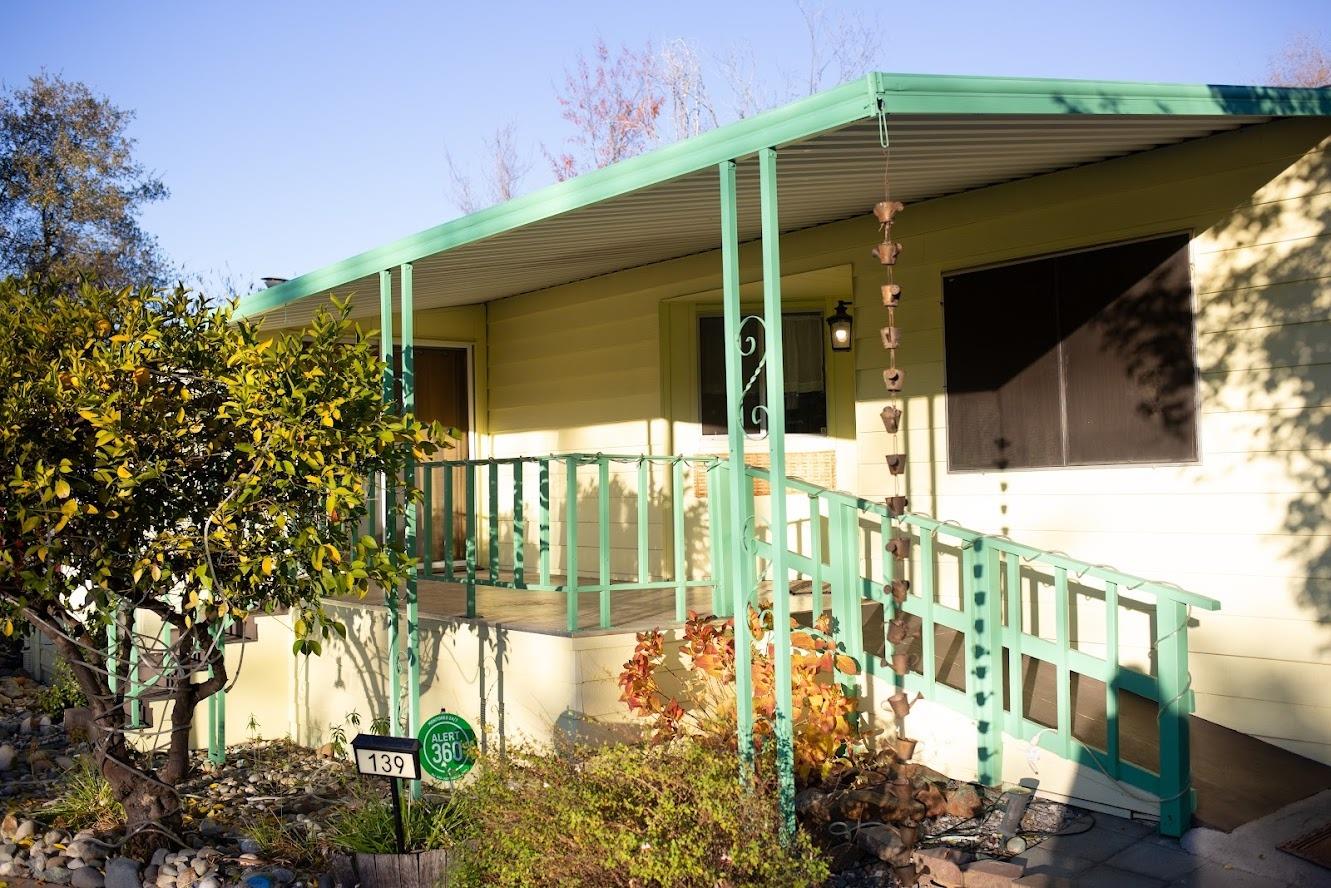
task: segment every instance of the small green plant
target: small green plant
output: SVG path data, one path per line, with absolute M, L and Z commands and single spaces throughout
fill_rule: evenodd
M 245 833 L 258 844 L 269 859 L 302 869 L 319 869 L 326 863 L 320 843 L 303 824 L 284 821 L 281 817 L 270 813 L 263 813 L 248 826 Z
M 387 716 L 379 716 L 372 720 L 369 728 L 370 733 L 381 736 L 386 736 L 389 734 L 391 725 L 390 720 Z
M 38 692 L 37 705 L 40 711 L 54 718 L 60 717 L 65 709 L 87 706 L 87 701 L 74 676 L 72 671 L 64 661 L 57 661 L 49 684 Z
M 71 830 L 90 828 L 107 829 L 121 826 L 125 820 L 125 813 L 111 786 L 90 757 L 80 755 L 75 766 L 64 776 L 58 795 L 44 806 L 44 813 Z
M 254 713 L 250 713 L 246 726 L 246 730 L 249 735 L 252 742 L 257 742 L 260 736 L 261 728 L 259 723 Z
M 395 828 L 391 799 L 361 789 L 348 806 L 333 816 L 328 825 L 327 837 L 333 847 L 348 853 L 394 853 L 396 849 Z M 416 851 L 449 848 L 455 845 L 458 836 L 464 832 L 464 823 L 457 807 L 447 800 L 427 798 L 423 800 L 408 799 L 403 806 L 404 843 L 408 851 Z
M 343 723 L 330 726 L 329 734 L 334 758 L 345 758 L 349 739 L 347 730 Z M 358 728 L 361 723 L 361 717 L 357 711 L 353 710 L 344 716 L 344 722 L 354 728 Z
M 470 888 L 540 888 L 544 886 L 593 885 L 609 888 L 754 888 L 777 885 L 787 888 L 810 888 L 824 884 L 829 868 L 807 835 L 800 831 L 788 843 L 780 841 L 781 823 L 773 786 L 765 779 L 746 789 L 736 778 L 735 754 L 686 737 L 651 746 L 620 746 L 552 754 L 510 750 L 508 758 L 482 757 L 472 782 L 456 791 L 458 868 L 450 876 L 450 884 Z

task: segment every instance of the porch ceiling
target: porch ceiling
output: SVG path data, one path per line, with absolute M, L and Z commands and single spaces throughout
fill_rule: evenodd
M 245 298 L 239 311 L 249 316 L 268 312 L 277 325 L 304 323 L 331 292 L 353 296 L 355 316 L 374 315 L 378 309 L 378 271 L 410 260 L 414 266 L 414 297 L 418 309 L 477 303 L 718 248 L 720 228 L 717 162 L 737 157 L 741 241 L 759 237 L 757 148 L 778 145 L 780 229 L 791 231 L 866 214 L 883 181 L 876 107 L 885 106 L 891 142 L 893 194 L 907 202 L 916 202 L 1105 160 L 1286 116 L 1331 115 L 1331 90 L 1166 86 L 872 75 L 858 82 L 434 228 Z

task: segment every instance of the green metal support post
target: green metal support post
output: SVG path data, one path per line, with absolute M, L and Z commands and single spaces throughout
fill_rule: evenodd
M 1156 605 L 1157 665 L 1160 699 L 1159 709 L 1160 831 L 1166 836 L 1179 837 L 1189 828 L 1194 808 L 1194 795 L 1191 785 L 1188 717 L 1193 708 L 1189 677 L 1187 629 L 1188 606 L 1175 599 L 1162 596 Z
M 380 355 L 385 363 L 382 394 L 384 402 L 391 405 L 394 400 L 394 353 L 392 297 L 392 270 L 380 271 Z M 389 717 L 395 731 L 400 727 L 400 676 L 399 659 L 400 651 L 398 594 L 396 587 L 384 590 L 388 621 L 389 698 Z M 392 512 L 395 499 L 395 485 L 386 472 L 383 478 L 384 524 L 384 544 L 388 544 L 396 536 Z
M 225 688 L 208 697 L 208 709 L 209 719 L 208 736 L 209 740 L 208 757 L 213 764 L 221 764 L 225 762 L 226 736 L 225 715 Z M 224 650 L 223 633 L 230 620 L 225 618 L 221 625 L 214 628 L 211 633 L 213 645 Z M 208 677 L 212 678 L 215 670 L 210 666 L 208 670 Z
M 466 616 L 474 619 L 477 614 L 476 587 L 477 587 L 478 533 L 476 515 L 476 463 L 468 462 L 465 469 L 465 483 L 464 487 L 465 505 L 465 572 Z
M 711 600 L 711 610 L 714 615 L 726 616 L 729 604 L 726 600 L 723 580 L 724 572 L 724 560 L 721 555 L 721 540 L 724 534 L 721 524 L 725 508 L 726 489 L 725 485 L 726 467 L 725 463 L 715 463 L 704 468 L 707 478 L 707 505 L 711 577 L 713 581 Z
M 500 578 L 500 538 L 499 515 L 499 478 L 500 464 L 491 457 L 488 466 L 487 476 L 488 482 L 488 507 L 487 522 L 489 578 L 492 584 L 496 584 Z
M 777 152 L 769 147 L 759 151 L 763 291 L 767 390 L 765 412 L 770 458 L 770 507 L 771 561 L 775 650 L 774 676 L 776 697 L 774 730 L 778 768 L 778 797 L 787 836 L 793 836 L 796 827 L 794 805 L 793 703 L 790 622 L 790 600 L 787 567 L 787 485 L 785 439 L 785 392 L 777 179 Z
M 650 465 L 646 459 L 640 459 L 638 463 L 637 496 L 636 508 L 637 512 L 636 528 L 637 532 L 637 553 L 638 581 L 641 585 L 649 582 L 649 506 L 651 482 Z
M 610 584 L 611 580 L 610 549 L 610 486 L 609 459 L 603 455 L 598 455 L 598 464 L 597 500 L 598 508 L 598 564 L 599 598 L 599 627 L 607 630 L 611 625 L 611 599 Z
M 577 476 L 578 458 L 569 454 L 566 458 L 566 502 L 565 506 L 566 538 L 566 623 L 568 631 L 572 633 L 577 631 L 579 622 L 578 561 L 578 484 Z
M 672 464 L 672 504 L 673 576 L 676 596 L 675 605 L 675 620 L 682 623 L 687 617 L 687 566 L 686 562 L 687 542 L 684 515 L 684 489 L 683 460 L 676 459 Z
M 541 586 L 546 587 L 551 586 L 551 540 L 550 497 L 551 493 L 550 476 L 550 459 L 544 458 L 538 461 L 538 579 Z
M 752 643 L 748 621 L 749 589 L 745 581 L 745 541 L 750 531 L 746 513 L 749 486 L 744 457 L 743 386 L 741 346 L 741 320 L 736 161 L 728 160 L 719 165 L 725 348 L 724 352 L 727 399 L 727 427 L 730 469 L 727 480 L 730 486 L 727 520 L 729 532 L 722 534 L 723 553 L 714 557 L 714 571 L 723 572 L 729 586 L 735 623 L 736 656 L 737 734 L 741 774 L 747 779 L 752 777 L 754 752 L 753 742 L 754 716 L 752 694 Z
M 524 477 L 526 462 L 520 458 L 511 463 L 513 478 L 512 523 L 513 581 L 515 588 L 525 588 L 525 567 L 526 522 L 525 517 Z
M 418 507 L 412 505 L 406 513 L 404 547 L 409 559 L 405 590 L 407 613 L 408 727 L 410 737 L 418 736 L 421 720 L 420 698 L 421 676 L 418 600 Z M 414 379 L 414 315 L 413 268 L 411 264 L 403 264 L 400 269 L 401 278 L 402 358 L 402 408 L 404 413 L 414 413 L 415 406 Z M 415 461 L 408 459 L 406 466 L 404 483 L 414 485 L 416 470 Z M 421 781 L 412 781 L 411 796 L 420 799 L 422 792 Z M 426 501 L 421 507 L 428 511 L 430 504 Z

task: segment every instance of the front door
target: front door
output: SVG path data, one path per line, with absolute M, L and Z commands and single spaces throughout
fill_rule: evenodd
M 469 455 L 469 434 L 471 430 L 470 350 L 464 347 L 417 346 L 414 350 L 415 417 L 425 424 L 435 422 L 458 431 L 458 437 L 440 441 L 441 449 L 433 456 L 434 461 L 467 459 Z M 445 481 L 443 470 L 435 470 L 432 480 L 434 495 L 430 504 L 432 532 L 431 554 L 434 562 L 456 558 L 465 540 L 465 504 L 457 494 L 464 490 L 465 478 L 463 469 L 456 467 L 453 471 L 454 511 L 452 540 L 445 547 L 442 486 Z M 395 379 L 400 380 L 400 349 L 395 349 Z

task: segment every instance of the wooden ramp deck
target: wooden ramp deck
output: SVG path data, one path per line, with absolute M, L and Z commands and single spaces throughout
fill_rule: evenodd
M 568 637 L 566 594 L 561 591 L 543 591 L 476 585 L 476 618 L 466 617 L 466 587 L 461 584 L 434 579 L 418 581 L 418 606 L 422 616 L 475 621 L 519 631 Z M 674 624 L 676 596 L 674 589 L 659 590 L 615 590 L 611 596 L 612 629 L 599 628 L 599 594 L 592 591 L 579 593 L 578 624 L 577 636 L 632 633 Z M 707 587 L 686 588 L 687 608 L 710 614 L 712 591 Z M 379 593 L 373 591 L 366 602 L 383 603 Z M 595 577 L 583 577 L 581 581 L 590 586 L 599 582 Z M 552 583 L 563 584 L 564 576 L 552 576 Z
M 1195 824 L 1227 832 L 1331 787 L 1331 767 L 1194 715 L 1189 717 L 1192 781 L 1197 797 Z M 1158 708 L 1155 702 L 1124 691 L 1119 691 L 1119 740 L 1122 759 L 1153 771 L 1158 769 Z M 1104 750 L 1108 727 L 1105 710 L 1105 684 L 1075 673 L 1070 695 L 1074 706 L 1073 736 L 1097 750 Z M 1055 671 L 1051 664 L 1029 659 L 1022 673 L 1024 716 L 1043 725 L 1054 726 L 1056 716 Z M 956 688 L 965 687 L 965 667 L 960 634 L 941 626 L 936 629 L 936 667 L 938 680 Z M 1005 693 L 1005 708 L 1011 704 Z

